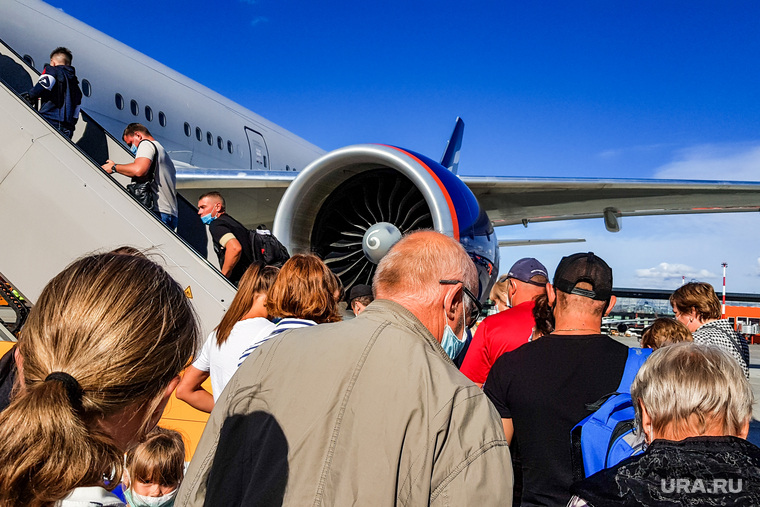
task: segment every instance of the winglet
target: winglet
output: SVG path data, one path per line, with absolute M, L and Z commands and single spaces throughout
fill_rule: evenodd
M 448 141 L 441 160 L 441 165 L 450 170 L 453 174 L 457 174 L 458 169 L 459 159 L 463 136 L 464 122 L 460 117 L 457 117 L 456 124 L 450 139 Z

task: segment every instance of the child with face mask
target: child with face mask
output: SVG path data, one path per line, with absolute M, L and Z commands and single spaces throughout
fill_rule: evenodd
M 182 438 L 178 431 L 157 427 L 142 442 L 128 451 L 125 456 L 125 471 L 123 483 L 124 493 L 127 502 L 130 507 L 173 507 L 178 487 L 184 475 L 185 461 L 185 446 Z

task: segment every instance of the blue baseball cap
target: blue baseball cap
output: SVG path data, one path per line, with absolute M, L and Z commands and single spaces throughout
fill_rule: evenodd
M 511 278 L 530 284 L 543 287 L 545 283 L 530 280 L 531 278 L 539 275 L 545 277 L 547 281 L 549 279 L 546 267 L 535 258 L 523 258 L 514 263 L 514 264 L 506 275 L 502 277 L 500 281 Z

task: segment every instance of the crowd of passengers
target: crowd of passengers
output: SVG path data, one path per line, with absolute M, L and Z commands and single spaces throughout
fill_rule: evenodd
M 578 476 L 570 436 L 574 426 L 589 415 L 592 404 L 618 389 L 630 354 L 629 347 L 601 332 L 602 319 L 615 307 L 611 267 L 592 252 L 564 256 L 552 276 L 536 258 L 519 259 L 497 282 L 490 295 L 500 312 L 481 320 L 477 272 L 460 243 L 434 231 L 417 231 L 402 238 L 378 264 L 372 286 L 354 286 L 345 298 L 340 279 L 314 254 L 295 254 L 279 268 L 252 262 L 241 275 L 236 296 L 216 329 L 203 341 L 195 312 L 180 286 L 151 255 L 128 247 L 90 255 L 73 262 L 46 285 L 21 331 L 17 345 L 4 360 L 3 381 L 16 378 L 0 416 L 0 506 L 43 506 L 436 505 L 589 505 L 760 505 L 760 450 L 746 440 L 754 401 L 749 382 L 748 344 L 721 315 L 720 303 L 711 285 L 689 282 L 670 296 L 676 319 L 657 319 L 642 336 L 641 347 L 655 349 L 638 370 L 630 387 L 640 448 L 634 455 L 593 474 Z M 173 392 L 178 398 L 211 415 L 186 471 L 182 435 L 157 424 Z M 211 393 L 201 385 L 210 377 Z

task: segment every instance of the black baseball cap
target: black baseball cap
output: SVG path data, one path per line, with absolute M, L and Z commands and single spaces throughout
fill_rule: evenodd
M 373 297 L 372 287 L 368 285 L 362 284 L 358 284 L 353 286 L 349 292 L 348 302 L 350 306 L 352 301 L 356 298 L 366 296 Z
M 609 301 L 612 294 L 613 275 L 611 269 L 604 260 L 597 256 L 592 252 L 578 253 L 564 257 L 560 262 L 555 272 L 553 284 L 556 289 L 568 294 L 575 294 L 595 300 L 604 301 Z M 580 282 L 588 283 L 592 286 L 591 290 L 575 287 Z

